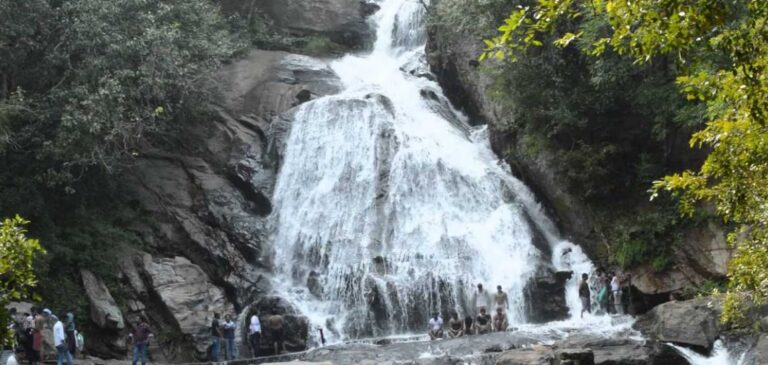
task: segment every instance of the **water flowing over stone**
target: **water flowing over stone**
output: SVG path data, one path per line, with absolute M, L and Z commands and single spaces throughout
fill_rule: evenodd
M 465 118 L 452 107 L 431 77 L 425 77 L 424 2 L 416 0 L 384 0 L 374 19 L 378 27 L 375 49 L 367 55 L 348 55 L 330 65 L 343 82 L 344 92 L 304 103 L 294 112 L 275 191 L 273 218 L 276 278 L 274 286 L 278 294 L 290 300 L 316 326 L 323 327 L 331 340 L 390 335 L 422 330 L 432 312 L 473 314 L 474 309 L 469 300 L 476 283 L 483 283 L 491 292 L 499 284 L 510 294 L 510 325 L 526 323 L 524 287 L 540 265 L 551 267 L 548 251 L 561 243 L 555 231 L 530 192 L 491 151 L 485 128 L 470 128 Z M 572 248 L 571 260 L 554 263 L 557 270 L 590 269 L 592 265 L 580 251 Z M 538 248 L 535 241 L 541 229 L 550 247 Z M 577 301 L 571 286 L 567 302 Z

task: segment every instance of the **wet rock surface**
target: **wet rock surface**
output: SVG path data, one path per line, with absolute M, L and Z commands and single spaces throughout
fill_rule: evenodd
M 565 287 L 566 283 L 572 276 L 574 272 L 556 272 L 550 268 L 541 268 L 529 282 L 525 288 L 526 300 L 526 312 L 528 320 L 533 323 L 542 323 L 551 321 L 567 319 L 569 310 L 565 298 Z
M 612 340 L 588 335 L 573 334 L 569 339 L 557 341 L 546 340 L 546 336 L 509 332 L 434 341 L 407 342 L 378 345 L 371 343 L 362 343 L 331 346 L 311 350 L 307 352 L 255 360 L 249 363 L 277 363 L 293 361 L 339 365 L 354 364 L 430 364 L 527 365 L 540 364 L 553 365 L 560 364 L 607 365 L 686 364 L 685 359 L 658 343 L 633 340 L 624 338 Z
M 659 341 L 670 342 L 697 347 L 705 349 L 711 348 L 721 331 L 720 316 L 722 310 L 721 303 L 711 298 L 703 298 L 694 300 L 670 302 L 659 305 L 646 314 L 638 318 L 633 327 L 651 338 Z

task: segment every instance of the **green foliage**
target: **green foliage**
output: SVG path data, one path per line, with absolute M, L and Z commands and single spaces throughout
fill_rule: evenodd
M 27 231 L 25 227 L 29 222 L 17 215 L 15 218 L 5 218 L 0 226 L 0 309 L 0 320 L 4 323 L 9 323 L 9 318 L 5 308 L 9 302 L 23 300 L 31 298 L 33 290 L 37 284 L 37 280 L 33 266 L 35 259 L 45 253 L 38 240 L 27 237 Z M 12 336 L 5 325 L 0 330 L 0 345 L 7 345 L 12 340 Z
M 680 294 L 679 299 L 684 300 L 707 296 L 718 296 L 722 293 L 727 292 L 727 281 L 721 280 L 707 280 L 694 287 L 686 287 Z
M 677 77 L 677 84 L 689 100 L 696 100 L 706 103 L 708 122 L 705 128 L 691 137 L 691 147 L 701 147 L 711 151 L 698 171 L 688 171 L 668 176 L 654 184 L 653 192 L 668 191 L 680 199 L 683 214 L 692 214 L 701 200 L 714 202 L 718 214 L 726 221 L 734 223 L 738 228 L 729 238 L 736 249 L 735 256 L 729 266 L 730 290 L 723 319 L 732 324 L 738 323 L 743 305 L 739 303 L 745 296 L 761 304 L 768 298 L 768 183 L 768 97 L 768 28 L 768 2 L 757 0 L 725 1 L 623 1 L 601 0 L 587 2 L 539 0 L 532 5 L 517 7 L 499 30 L 499 35 L 487 41 L 482 58 L 494 57 L 515 59 L 529 48 L 542 46 L 541 40 L 554 34 L 557 39 L 553 43 L 561 47 L 580 42 L 582 51 L 594 56 L 602 56 L 611 51 L 631 58 L 638 63 L 646 63 L 661 55 L 670 55 L 683 67 L 684 75 Z M 581 39 L 585 32 L 580 27 L 563 33 L 562 25 L 586 16 L 601 18 L 607 24 L 606 33 L 597 37 Z
M 302 49 L 303 53 L 310 55 L 320 56 L 337 55 L 343 54 L 346 50 L 345 48 L 331 41 L 329 38 L 320 36 L 313 36 L 305 39 L 302 43 L 304 43 Z
M 681 223 L 676 214 L 672 205 L 657 209 L 632 216 L 624 216 L 620 215 L 611 217 L 610 226 L 602 227 L 612 245 L 611 261 L 623 268 L 628 268 L 647 263 L 658 273 L 669 269 L 672 263 L 671 259 L 672 253 L 679 239 Z
M 30 138 L 14 141 L 20 145 L 31 145 L 38 158 L 60 163 L 51 170 L 65 173 L 72 168 L 98 165 L 111 169 L 132 153 L 143 137 L 159 130 L 170 121 L 182 119 L 210 97 L 204 82 L 214 69 L 237 48 L 217 8 L 207 1 L 88 0 L 52 1 L 9 0 L 4 2 L 2 39 L 0 53 L 9 57 L 0 62 L 0 75 L 8 87 L 0 93 L 0 100 L 7 99 L 10 91 L 20 87 L 35 104 L 36 114 L 14 123 L 16 127 L 4 133 Z M 25 134 L 17 129 L 30 129 Z

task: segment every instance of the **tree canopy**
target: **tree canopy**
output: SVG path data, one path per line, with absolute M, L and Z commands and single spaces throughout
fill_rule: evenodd
M 717 213 L 727 222 L 737 226 L 728 239 L 735 249 L 735 256 L 729 264 L 730 287 L 723 319 L 736 325 L 739 321 L 745 299 L 763 303 L 768 296 L 768 127 L 768 77 L 765 70 L 768 65 L 768 3 L 758 0 L 646 0 L 632 1 L 594 0 L 588 1 L 566 0 L 538 0 L 520 3 L 499 28 L 499 35 L 485 41 L 486 47 L 480 58 L 514 59 L 531 47 L 538 47 L 551 33 L 556 35 L 555 44 L 560 47 L 575 47 L 592 56 L 601 57 L 608 51 L 631 58 L 637 63 L 651 63 L 660 55 L 673 56 L 681 71 L 676 84 L 688 99 L 706 103 L 708 121 L 703 129 L 693 135 L 689 145 L 710 151 L 707 158 L 697 171 L 685 171 L 665 177 L 655 182 L 652 188 L 652 197 L 666 191 L 679 198 L 683 214 L 692 214 L 702 202 L 714 202 Z M 589 24 L 572 21 L 586 16 L 596 19 Z

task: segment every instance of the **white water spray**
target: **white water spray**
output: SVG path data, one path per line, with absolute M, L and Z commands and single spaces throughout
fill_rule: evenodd
M 685 359 L 689 361 L 691 365 L 743 365 L 745 362 L 746 352 L 737 357 L 730 353 L 728 349 L 722 341 L 718 340 L 714 345 L 710 356 L 706 356 L 698 353 L 690 349 L 672 344 L 667 344 L 680 353 Z
M 592 272 L 592 265 L 577 246 L 560 240 L 554 227 L 525 186 L 511 175 L 490 149 L 484 128 L 474 130 L 466 124 L 465 117 L 453 109 L 436 83 L 413 75 L 409 70 L 427 70 L 424 54 L 424 7 L 419 0 L 384 0 L 375 20 L 378 26 L 376 45 L 370 55 L 349 55 L 331 64 L 346 89 L 341 94 L 307 102 L 296 111 L 274 195 L 274 245 L 276 249 L 275 290 L 308 316 L 313 326 L 323 327 L 331 341 L 422 331 L 431 312 L 474 311 L 468 299 L 476 283 L 484 283 L 488 289 L 502 284 L 511 300 L 510 324 L 525 323 L 523 288 L 542 261 L 542 253 L 533 245 L 534 229 L 540 229 L 556 253 L 552 256 L 556 269 Z M 575 281 L 568 289 L 568 304 L 578 306 Z M 563 246 L 571 247 L 570 254 L 562 255 Z

